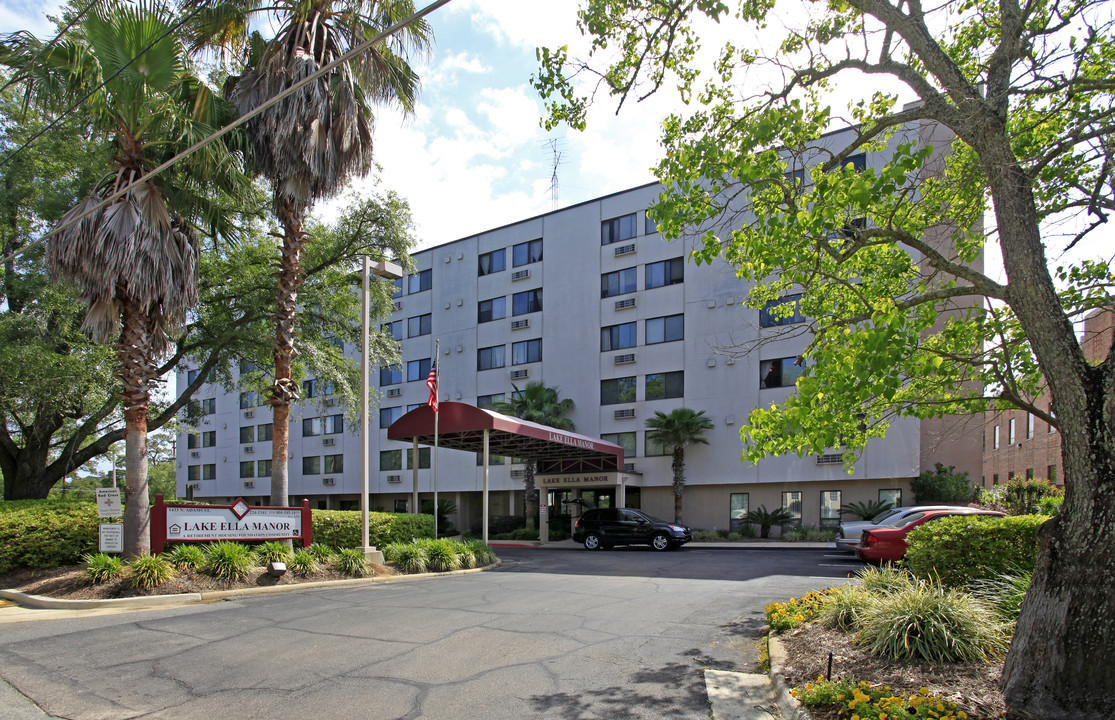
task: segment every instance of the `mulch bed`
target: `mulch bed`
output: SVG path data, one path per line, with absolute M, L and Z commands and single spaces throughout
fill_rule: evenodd
M 790 687 L 801 686 L 825 676 L 828 671 L 829 655 L 832 654 L 832 678 L 848 678 L 890 687 L 895 694 L 916 694 L 922 688 L 927 688 L 929 693 L 953 702 L 973 720 L 991 720 L 1005 717 L 1005 707 L 998 686 L 1003 663 L 934 665 L 923 661 L 898 661 L 871 655 L 853 642 L 850 635 L 812 623 L 777 636 L 786 650 L 786 665 L 781 669 Z M 817 720 L 835 720 L 839 716 L 834 713 L 815 713 Z

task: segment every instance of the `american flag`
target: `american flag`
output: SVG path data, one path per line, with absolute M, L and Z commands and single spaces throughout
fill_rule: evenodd
M 438 411 L 438 387 L 437 366 L 436 361 L 430 371 L 426 384 L 430 390 L 430 394 L 427 403 L 435 413 Z

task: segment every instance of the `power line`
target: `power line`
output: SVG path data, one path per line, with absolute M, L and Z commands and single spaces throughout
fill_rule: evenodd
M 95 93 L 133 64 L 153 47 L 175 31 L 194 16 L 210 1 L 202 0 L 194 10 L 149 44 L 135 56 L 90 91 L 75 104 L 46 126 L 31 136 L 24 144 L 7 155 L 0 163 L 0 169 L 21 152 L 30 146 L 33 142 L 55 126 L 81 106 Z
M 44 52 L 50 48 L 78 22 L 94 5 L 98 4 L 101 0 L 91 0 L 91 2 L 82 10 L 51 40 L 35 55 L 31 62 L 33 63 L 38 61 Z M 1 93 L 22 79 L 18 76 L 10 80 L 0 88 Z
M 127 193 L 135 186 L 159 174 L 181 160 L 197 151 L 280 102 L 305 86 L 390 36 L 399 30 L 449 3 L 451 0 L 436 0 L 424 8 L 351 49 L 341 56 L 262 104 L 184 150 L 147 173 L 143 177 L 128 184 L 83 213 L 12 253 L 1 261 L 6 263 L 45 241 L 50 237 L 61 232 L 106 207 Z

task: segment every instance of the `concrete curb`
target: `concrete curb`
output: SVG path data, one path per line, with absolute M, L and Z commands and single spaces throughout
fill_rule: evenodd
M 788 685 L 782 673 L 782 669 L 785 663 L 786 653 L 780 641 L 772 634 L 767 635 L 767 645 L 770 668 L 770 682 L 775 701 L 784 720 L 815 720 L 812 716 L 791 693 Z
M 358 586 L 367 584 L 403 582 L 434 577 L 471 574 L 494 569 L 502 565 L 502 561 L 497 558 L 493 563 L 477 568 L 443 572 L 394 575 L 321 581 L 264 587 L 255 587 L 195 593 L 92 600 L 66 600 L 28 594 L 12 590 L 0 590 L 0 598 L 7 599 L 25 608 L 63 610 L 77 610 L 123 608 L 127 609 L 210 603 L 244 596 L 261 595 L 312 589 Z

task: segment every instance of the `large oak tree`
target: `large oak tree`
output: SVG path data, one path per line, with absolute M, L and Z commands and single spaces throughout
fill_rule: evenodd
M 1074 327 L 1085 314 L 1113 305 L 1110 251 L 1109 215 L 1114 208 L 1115 49 L 1110 4 L 1084 1 L 973 0 L 923 6 L 920 0 L 830 0 L 794 6 L 771 0 L 748 0 L 732 7 L 716 0 L 590 0 L 579 19 L 593 43 L 590 57 L 577 61 L 563 49 L 543 49 L 535 84 L 550 103 L 550 121 L 583 126 L 592 94 L 640 99 L 675 81 L 692 111 L 666 120 L 663 133 L 665 157 L 656 170 L 666 189 L 651 213 L 667 238 L 696 233 L 704 238 L 697 262 L 726 258 L 753 287 L 748 302 L 757 309 L 793 288 L 816 336 L 806 351 L 797 393 L 780 406 L 754 410 L 742 432 L 748 459 L 783 453 L 815 453 L 844 441 L 853 454 L 899 415 L 918 418 L 1017 406 L 1054 425 L 1061 433 L 1066 498 L 1060 516 L 1041 527 L 1039 560 L 1004 669 L 1002 685 L 1011 717 L 1050 719 L 1115 717 L 1115 464 L 1115 354 L 1109 346 L 1089 362 Z M 864 89 L 846 119 L 836 116 L 826 91 Z M 981 270 L 980 255 L 990 245 L 1001 249 L 1004 277 Z M 710 29 L 733 37 L 701 68 Z M 739 46 L 752 27 L 760 39 L 780 38 L 768 53 Z M 864 151 L 870 159 L 862 173 L 847 162 Z M 784 28 L 770 20 L 798 15 L 802 21 Z M 1052 408 L 1039 401 L 1043 379 L 1052 398 Z M 1103 252 L 1081 253 L 1091 243 Z

